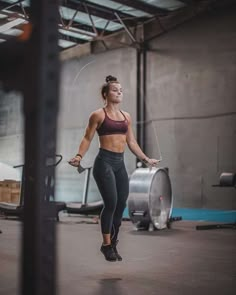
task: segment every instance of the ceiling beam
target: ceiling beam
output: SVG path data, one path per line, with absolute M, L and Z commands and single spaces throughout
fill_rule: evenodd
M 65 34 L 59 32 L 59 39 L 65 40 L 68 41 L 74 42 L 78 44 L 83 44 L 89 41 L 85 40 L 75 37 L 77 38 L 66 35 L 63 35 Z
M 2 6 L 0 10 L 8 10 L 13 8 L 11 7 L 17 6 L 23 2 L 25 0 L 18 0 L 18 1 L 11 3 L 4 2 L 0 1 L 0 2 Z
M 72 26 L 79 29 L 89 32 L 94 33 L 94 30 L 91 22 L 91 25 L 79 23 L 78 21 L 73 21 Z M 114 14 L 115 9 L 111 11 L 107 12 L 105 16 L 104 15 L 101 11 L 97 13 L 97 16 L 102 17 L 107 17 L 108 22 L 111 21 L 118 22 L 119 24 L 119 21 Z M 64 6 L 75 10 L 77 9 L 81 9 L 79 11 L 86 13 L 86 9 L 80 2 L 80 5 L 75 4 L 71 4 L 72 0 L 69 6 L 67 1 L 64 3 L 68 5 Z M 11 8 L 12 14 L 17 13 L 18 13 L 23 15 L 24 13 L 19 5 L 15 5 L 15 6 Z M 106 35 L 110 33 L 114 32 L 106 29 L 108 28 L 101 29 L 100 27 L 100 29 L 96 27 L 96 31 L 100 34 Z M 134 26 L 137 20 L 123 20 L 126 25 L 129 26 Z M 70 23 L 70 19 L 66 19 L 62 17 L 58 18 L 61 19 L 62 24 L 66 26 Z M 0 10 L 4 9 L 6 7 L 5 3 L 3 4 L 0 0 Z M 30 12 L 28 7 L 24 7 L 25 12 L 28 17 Z M 89 8 L 89 11 L 91 15 L 94 11 Z M 125 15 L 119 12 L 119 16 L 124 16 Z
M 91 38 L 95 38 L 97 36 L 94 32 L 90 32 L 79 30 L 76 28 L 72 26 L 68 27 L 63 27 L 60 23 L 59 25 L 59 29 L 64 30 L 66 32 L 69 32 L 86 36 L 86 38 L 84 39 Z M 64 34 L 63 32 L 60 31 L 60 33 Z M 65 34 L 66 36 L 67 34 L 65 33 Z
M 5 24 L 0 26 L 0 33 L 2 33 L 10 29 L 15 27 L 16 26 L 25 22 L 25 20 L 23 19 L 18 19 L 20 18 L 16 19 L 6 23 Z
M 86 24 L 79 23 L 78 21 L 73 21 L 72 26 L 76 28 L 77 29 L 79 29 L 90 33 L 94 33 L 94 31 L 92 25 L 90 26 Z M 67 26 L 69 24 L 70 20 L 64 19 L 66 18 L 61 18 L 64 25 Z M 104 30 L 96 28 L 97 32 L 100 33 Z
M 12 11 L 12 14 L 15 12 L 23 14 L 23 12 L 20 6 L 18 5 L 12 5 L 12 8 L 11 6 L 10 11 Z M 4 4 L 1 0 L 0 2 L 0 13 L 2 13 L 1 10 L 5 10 L 6 9 L 6 5 L 5 1 Z M 27 7 L 25 7 L 25 10 L 29 11 L 29 8 Z M 6 13 L 5 11 L 4 14 Z M 8 6 L 9 8 L 9 5 Z M 8 14 L 9 16 L 9 13 Z
M 167 9 L 159 8 L 155 6 L 148 3 L 140 2 L 142 1 L 126 0 L 111 0 L 113 1 L 120 4 L 128 6 L 135 9 L 140 10 L 144 12 L 148 13 L 152 15 L 164 15 L 168 14 L 169 11 Z
M 98 4 L 90 3 L 85 1 L 65 0 L 67 1 L 64 0 L 61 5 L 65 7 L 70 8 L 74 10 L 78 10 L 79 11 L 87 14 L 86 5 L 88 9 L 90 14 L 97 17 L 116 22 L 119 22 L 115 16 L 114 14 L 117 13 L 121 16 L 120 17 L 128 22 L 128 25 L 135 25 L 136 21 L 134 19 L 135 17 L 133 16 L 114 9 L 105 7 Z M 146 19 L 148 18 L 144 18 L 142 19 Z
M 60 39 L 76 43 L 77 44 L 83 44 L 89 41 L 82 39 L 69 36 L 59 32 L 59 39 Z M 16 36 L 11 35 L 7 34 L 4 34 L 0 32 L 0 39 L 8 40 L 13 39 L 18 37 Z M 15 28 L 20 29 L 21 29 L 20 26 Z
M 72 24 L 71 28 L 73 29 L 73 27 L 80 30 L 84 31 L 85 35 L 92 35 L 89 33 L 94 33 L 94 31 L 91 23 L 91 26 L 82 24 L 76 21 L 75 20 Z M 20 6 L 16 6 L 12 7 L 11 11 L 13 11 L 12 13 L 8 14 L 8 17 L 15 16 L 15 18 L 22 18 L 22 16 L 18 16 L 15 14 L 23 14 L 22 10 Z M 69 24 L 70 20 L 64 19 L 66 18 L 61 18 L 62 23 L 65 27 Z M 29 14 L 29 8 L 27 7 L 25 7 L 25 11 L 28 16 Z M 9 23 L 9 21 L 7 22 L 5 18 L 4 19 L 4 24 L 3 21 L 1 25 L 5 25 L 5 24 Z M 99 34 L 103 32 L 103 30 L 101 29 L 97 29 L 97 31 Z M 0 2 L 0 11 L 4 6 L 5 8 L 5 4 L 3 7 L 2 2 Z M 17 25 L 14 27 L 18 28 L 21 27 Z M 84 33 L 82 32 L 78 32 L 82 34 Z M 60 23 L 59 26 L 60 28 Z M 89 34 L 86 34 L 87 33 Z

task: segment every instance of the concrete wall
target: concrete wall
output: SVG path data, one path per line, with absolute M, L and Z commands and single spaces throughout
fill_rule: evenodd
M 235 81 L 236 73 L 236 14 L 234 10 L 225 12 L 208 14 L 185 24 L 170 32 L 154 40 L 150 44 L 151 49 L 148 53 L 147 94 L 147 119 L 153 122 L 147 124 L 147 152 L 154 157 L 158 154 L 157 146 L 155 142 L 155 129 L 158 134 L 159 141 L 163 159 L 162 165 L 170 167 L 170 174 L 172 182 L 174 198 L 174 206 L 178 207 L 236 209 L 235 189 L 231 188 L 224 189 L 214 188 L 210 185 L 218 183 L 220 173 L 224 171 L 236 172 L 236 85 Z
M 13 92 L 5 93 L 0 90 L 0 162 L 5 163 L 11 166 L 22 164 L 23 160 L 24 149 L 23 142 L 24 141 L 23 134 L 23 127 L 22 104 L 22 96 L 17 92 Z

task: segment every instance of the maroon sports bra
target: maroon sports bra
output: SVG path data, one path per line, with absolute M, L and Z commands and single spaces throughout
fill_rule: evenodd
M 126 133 L 128 130 L 128 122 L 125 116 L 122 111 L 120 111 L 124 117 L 124 120 L 120 121 L 113 120 L 109 118 L 105 110 L 105 108 L 103 108 L 103 109 L 105 113 L 105 117 L 102 123 L 98 129 L 97 128 L 97 132 L 99 136 L 115 134 L 126 134 Z

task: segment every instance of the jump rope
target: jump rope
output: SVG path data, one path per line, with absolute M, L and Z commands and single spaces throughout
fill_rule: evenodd
M 144 105 L 148 115 L 150 118 L 150 120 L 148 121 L 136 121 L 136 124 L 144 125 L 148 122 L 150 122 L 154 133 L 154 136 L 158 151 L 159 157 L 160 158 L 156 160 L 159 162 L 163 161 L 162 160 L 162 156 L 158 138 L 157 129 L 152 118 L 152 113 L 145 99 L 144 101 Z M 94 58 L 93 60 L 91 60 L 87 63 L 79 70 L 74 79 L 71 86 L 73 86 L 78 79 L 83 70 L 96 61 L 95 60 Z M 81 173 L 86 170 L 81 164 L 77 167 L 77 171 L 80 173 Z M 150 171 L 152 167 L 150 165 L 144 164 L 149 167 Z M 68 163 L 70 164 L 69 161 Z

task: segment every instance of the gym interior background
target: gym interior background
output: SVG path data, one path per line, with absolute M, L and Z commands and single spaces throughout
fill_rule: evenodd
M 141 124 L 144 131 L 144 138 L 141 144 L 148 155 L 155 158 L 162 156 L 161 166 L 169 168 L 173 197 L 173 212 L 182 215 L 184 220 L 225 221 L 236 222 L 236 200 L 234 188 L 220 189 L 211 185 L 218 183 L 220 174 L 224 171 L 236 172 L 236 85 L 235 81 L 236 71 L 236 9 L 234 1 L 106 1 L 101 1 L 61 1 L 59 30 L 61 70 L 60 79 L 60 92 L 56 152 L 63 155 L 63 160 L 56 169 L 55 199 L 64 202 L 81 201 L 83 193 L 84 174 L 79 175 L 67 162 L 76 152 L 90 113 L 95 109 L 104 105 L 100 96 L 100 88 L 106 75 L 111 74 L 118 77 L 124 89 L 123 108 L 132 115 L 135 134 Z M 17 92 L 0 89 L 0 161 L 11 166 L 24 163 L 24 133 L 23 96 Z M 1 17 L 0 29 L 2 43 L 6 34 L 6 39 L 12 34 L 4 29 L 11 15 L 23 17 L 30 4 L 26 1 L 9 1 L 0 1 Z M 84 166 L 92 166 L 98 147 L 96 134 L 91 146 L 83 161 Z M 111 21 L 100 38 L 93 37 L 94 26 L 100 34 L 106 24 L 108 11 L 119 11 L 116 22 Z M 130 176 L 136 168 L 136 158 L 127 150 L 125 154 L 126 165 Z M 95 183 L 91 177 L 89 192 L 89 200 L 94 201 L 100 198 Z M 132 10 L 132 23 L 119 22 L 119 13 L 128 14 Z M 140 90 L 146 99 L 142 102 L 144 111 L 142 119 L 138 113 Z M 80 17 L 87 13 L 88 20 L 91 15 L 95 22 L 81 22 Z M 6 28 L 17 33 L 20 22 Z M 64 20 L 71 21 L 71 28 L 62 28 Z M 155 17 L 149 12 L 152 4 L 157 10 L 153 9 Z M 75 31 L 80 24 L 85 33 Z M 99 21 L 102 12 L 104 18 L 101 26 Z M 230 294 L 233 282 L 225 294 Z M 139 17 L 135 16 L 135 9 L 140 12 Z M 143 55 L 145 55 L 145 74 L 144 70 Z M 145 41 L 144 48 L 138 47 Z M 72 15 L 78 8 L 78 15 Z M 141 63 L 138 57 L 141 52 Z M 141 69 L 141 81 L 139 74 Z
M 146 99 L 145 148 L 150 157 L 160 157 L 156 137 L 157 133 L 160 149 L 163 157 L 162 166 L 169 167 L 174 197 L 174 208 L 204 208 L 226 210 L 236 209 L 236 201 L 233 190 L 226 190 L 222 199 L 222 191 L 211 186 L 217 182 L 221 171 L 236 171 L 236 158 L 235 153 L 236 137 L 235 62 L 235 10 L 221 8 L 201 14 L 169 31 L 151 39 L 148 43 L 147 56 Z M 129 47 L 106 50 L 99 48 L 99 41 L 94 41 L 95 45 L 87 43 L 82 56 L 76 57 L 76 51 L 80 52 L 80 46 L 61 52 L 62 70 L 60 88 L 60 111 L 58 121 L 58 134 L 57 153 L 63 154 L 64 160 L 58 167 L 57 174 L 56 199 L 66 201 L 81 201 L 84 181 L 83 174 L 80 178 L 67 163 L 67 159 L 74 155 L 87 123 L 87 118 L 93 110 L 104 105 L 100 96 L 100 88 L 104 78 L 109 71 L 119 78 L 124 89 L 124 98 L 123 107 L 132 114 L 134 130 L 136 129 L 137 65 L 136 48 Z M 23 162 L 23 131 L 22 97 L 14 93 L 2 95 L 0 109 L 1 117 L 0 160 L 13 166 Z M 92 165 L 98 145 L 96 137 L 84 161 L 86 165 Z M 127 151 L 126 156 L 127 169 L 131 174 L 136 165 L 135 157 Z M 91 178 L 90 191 L 91 201 L 100 198 L 94 183 Z M 147 34 L 157 34 L 155 30 L 160 30 L 158 23 L 153 22 L 150 26 L 153 31 Z M 128 39 L 125 32 L 115 38 Z M 78 111 L 83 105 L 83 112 Z

